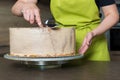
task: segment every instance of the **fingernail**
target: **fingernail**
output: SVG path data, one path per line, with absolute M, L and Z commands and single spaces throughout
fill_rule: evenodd
M 44 26 L 40 23 L 38 23 L 39 28 L 40 27 L 42 27 Z
M 39 27 L 41 24 L 42 23 L 38 23 Z

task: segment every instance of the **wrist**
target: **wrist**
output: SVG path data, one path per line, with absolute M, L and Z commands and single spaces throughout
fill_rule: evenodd
M 95 37 L 97 35 L 96 32 L 92 31 L 91 32 L 92 36 Z
M 38 0 L 18 0 L 19 2 L 26 3 L 30 3 L 37 4 Z

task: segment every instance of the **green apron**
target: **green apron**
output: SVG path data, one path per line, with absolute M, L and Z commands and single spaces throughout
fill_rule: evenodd
M 76 50 L 77 52 L 75 53 L 78 53 L 78 51 L 84 39 L 84 38 L 88 32 L 89 32 L 96 28 L 100 23 L 99 10 L 95 2 L 95 0 L 51 0 L 51 11 L 56 21 L 56 22 L 60 24 L 60 26 L 67 27 L 75 27 L 76 37 Z M 110 59 L 110 58 L 107 45 L 107 41 L 104 35 L 101 35 L 96 37 L 92 40 L 92 44 L 91 45 L 85 54 L 84 59 L 88 60 L 99 61 L 109 61 Z

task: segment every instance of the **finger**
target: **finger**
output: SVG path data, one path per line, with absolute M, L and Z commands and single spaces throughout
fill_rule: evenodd
M 29 10 L 25 10 L 27 11 L 23 11 L 23 15 L 25 20 L 28 21 L 29 21 L 29 15 L 30 17 Z
M 29 16 L 30 20 L 29 20 L 32 25 L 34 22 L 35 17 L 33 11 L 30 11 L 30 18 Z
M 43 27 L 41 20 L 40 14 L 38 10 L 35 10 L 35 19 L 39 27 Z
M 90 45 L 92 42 L 92 37 L 93 37 L 91 33 L 88 33 L 87 38 L 87 45 Z
M 87 45 L 90 45 L 90 39 L 87 39 L 86 42 Z
M 87 43 L 87 36 L 86 36 L 80 49 L 79 50 L 80 54 L 84 54 L 87 49 L 88 49 L 89 45 Z
M 85 39 L 84 39 L 81 47 L 84 47 L 86 44 L 86 40 L 87 42 L 86 36 Z
M 82 54 L 84 54 L 87 50 L 89 46 L 87 45 L 84 46 L 79 49 L 79 53 Z
M 87 51 L 88 47 L 88 45 L 87 45 L 82 49 L 81 53 L 83 54 Z

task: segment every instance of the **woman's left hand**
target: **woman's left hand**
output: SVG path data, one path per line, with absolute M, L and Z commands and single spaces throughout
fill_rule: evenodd
M 92 39 L 94 36 L 93 32 L 89 32 L 85 37 L 83 41 L 82 45 L 79 50 L 79 54 L 84 54 L 87 50 L 91 44 L 92 43 Z

